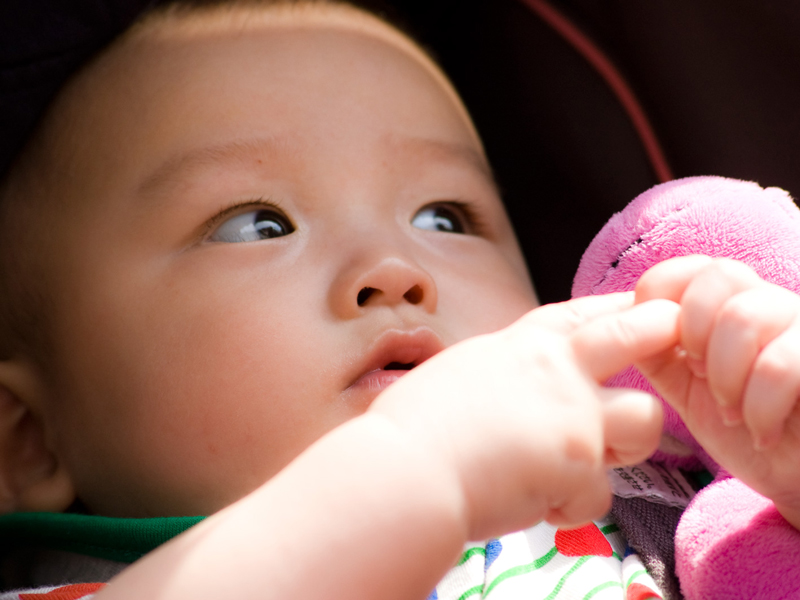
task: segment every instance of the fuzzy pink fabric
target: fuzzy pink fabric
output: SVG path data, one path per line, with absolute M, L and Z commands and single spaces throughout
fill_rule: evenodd
M 573 297 L 633 289 L 639 277 L 652 265 L 671 257 L 696 254 L 739 259 L 754 268 L 762 278 L 800 293 L 800 211 L 786 192 L 776 188 L 762 188 L 754 183 L 715 177 L 693 177 L 661 184 L 640 195 L 621 212 L 614 215 L 589 246 L 582 259 L 573 284 Z M 703 490 L 683 514 L 676 537 L 677 570 L 684 595 L 690 600 L 800 598 L 800 534 L 778 515 L 771 502 L 726 475 L 695 441 L 675 412 L 665 404 L 665 432 L 688 445 L 695 452 L 689 459 L 658 453 L 652 459 L 690 468 L 700 462 L 718 476 L 715 482 Z M 608 380 L 607 385 L 654 391 L 637 370 L 631 368 Z
M 775 600 L 800 598 L 800 533 L 788 524 L 778 512 L 771 501 L 755 492 L 736 479 L 726 479 L 712 484 L 701 490 L 683 514 L 676 535 L 676 569 L 684 595 L 689 599 L 755 599 Z

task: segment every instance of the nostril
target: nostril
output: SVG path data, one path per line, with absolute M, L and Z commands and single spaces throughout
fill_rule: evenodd
M 410 303 L 414 305 L 419 304 L 423 299 L 423 290 L 419 285 L 415 285 L 404 294 L 404 298 Z
M 358 306 L 363 306 L 370 297 L 376 290 L 375 288 L 365 287 L 360 290 L 357 296 L 357 302 Z

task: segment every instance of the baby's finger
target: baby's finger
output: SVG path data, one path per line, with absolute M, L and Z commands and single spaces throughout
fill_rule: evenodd
M 740 292 L 767 284 L 749 267 L 740 262 L 727 259 L 716 259 L 703 269 L 698 274 L 688 285 L 681 299 L 681 343 L 690 358 L 696 361 L 704 361 L 707 344 L 719 309 L 730 297 Z
M 765 449 L 775 446 L 780 439 L 785 422 L 795 407 L 800 396 L 800 370 L 796 369 L 800 361 L 800 329 L 797 325 L 788 329 L 764 348 L 757 358 L 752 370 L 745 390 L 742 411 L 744 422 L 754 439 L 754 444 L 757 449 Z
M 601 382 L 634 362 L 659 353 L 676 344 L 679 336 L 678 324 L 680 307 L 673 302 L 666 300 L 654 300 L 614 314 L 599 317 L 585 324 L 576 331 L 571 340 L 578 361 L 596 381 Z
M 796 318 L 800 312 L 800 297 L 780 287 L 766 284 L 743 292 L 728 299 L 718 310 L 706 349 L 706 374 L 711 392 L 720 407 L 723 420 L 730 425 L 737 423 L 741 420 L 740 404 L 749 374 L 756 358 L 764 347 L 785 330 Z
M 636 390 L 620 388 L 622 389 L 604 389 L 601 393 L 603 401 L 602 405 L 605 446 L 605 464 L 610 467 L 640 463 L 654 452 L 659 444 L 663 423 L 663 410 L 660 402 L 652 395 Z
M 712 262 L 712 258 L 701 255 L 692 255 L 672 258 L 657 264 L 649 269 L 642 275 L 637 283 L 635 291 L 635 300 L 637 304 L 654 299 L 665 299 L 679 302 L 686 288 L 695 276 Z
M 691 387 L 694 378 L 687 365 L 685 351 L 676 346 L 650 357 L 638 361 L 634 364 L 639 370 L 651 383 L 655 389 L 678 413 L 682 419 L 686 420 Z
M 545 327 L 556 332 L 568 334 L 585 323 L 601 316 L 615 313 L 633 306 L 634 292 L 620 292 L 602 295 L 582 297 L 563 302 L 544 305 L 528 313 L 517 322 L 522 326 L 531 325 Z

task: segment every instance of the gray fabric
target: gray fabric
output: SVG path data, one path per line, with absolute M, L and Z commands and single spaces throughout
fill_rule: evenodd
M 675 570 L 674 539 L 676 529 L 682 513 L 682 509 L 669 507 L 638 498 L 623 498 L 614 496 L 612 505 L 611 516 L 627 539 L 629 544 L 637 553 L 651 576 L 661 589 L 665 600 L 683 600 Z
M 64 584 L 106 582 L 124 569 L 129 564 L 57 550 L 31 550 L 15 552 L 4 557 L 0 562 L 0 572 L 4 589 L 33 588 L 48 586 L 56 586 Z

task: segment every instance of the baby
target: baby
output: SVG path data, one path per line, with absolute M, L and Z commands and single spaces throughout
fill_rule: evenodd
M 92 514 L 120 517 L 215 515 L 126 571 L 102 596 L 199 598 L 270 591 L 278 598 L 425 597 L 457 558 L 465 542 L 524 528 L 541 520 L 574 524 L 602 516 L 610 503 L 604 469 L 612 463 L 642 460 L 657 444 L 661 413 L 648 395 L 603 391 L 597 383 L 631 362 L 675 343 L 676 305 L 660 301 L 630 310 L 631 297 L 596 298 L 541 309 L 494 336 L 536 306 L 536 298 L 477 135 L 462 104 L 441 71 L 406 36 L 366 13 L 339 4 L 281 3 L 157 11 L 135 26 L 65 86 L 2 188 L 2 327 L 3 511 L 64 511 L 77 500 Z M 638 336 L 619 337 L 606 319 L 625 321 Z M 581 322 L 595 323 L 586 338 Z
M 572 526 L 603 515 L 609 505 L 607 467 L 644 460 L 658 444 L 662 414 L 655 400 L 643 393 L 601 389 L 601 381 L 632 362 L 663 358 L 679 342 L 678 304 L 658 299 L 636 305 L 628 294 L 589 298 L 536 309 L 536 298 L 476 132 L 455 91 L 432 61 L 403 34 L 366 13 L 338 3 L 249 3 L 163 10 L 144 18 L 67 84 L 3 183 L 0 200 L 0 379 L 2 422 L 0 489 L 3 511 L 65 511 L 77 501 L 91 514 L 119 517 L 212 516 L 127 569 L 97 596 L 101 598 L 425 598 L 455 562 L 466 542 L 524 529 L 542 520 Z

